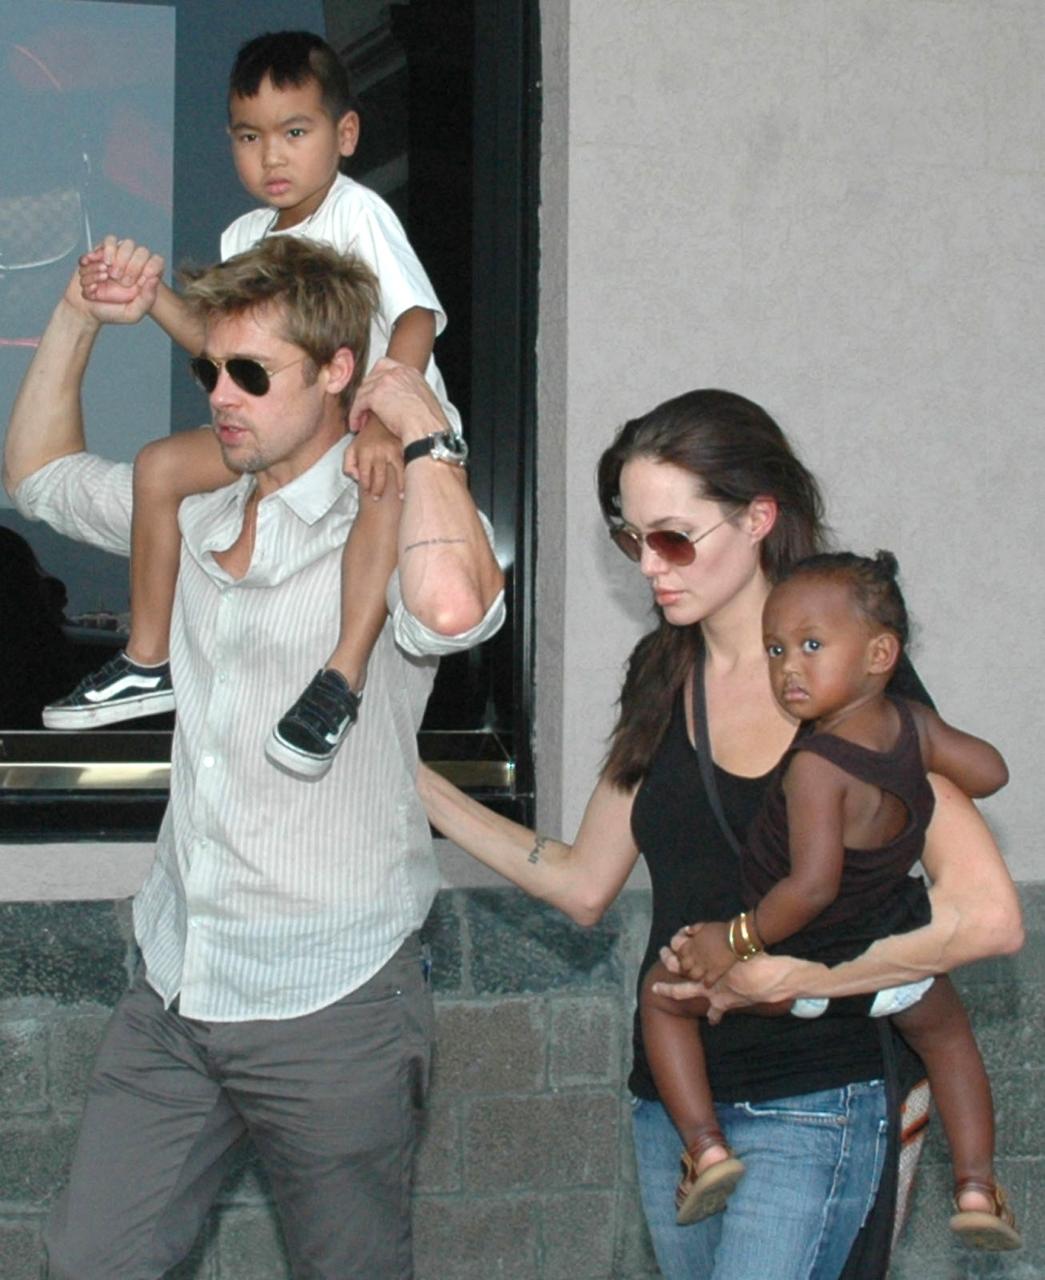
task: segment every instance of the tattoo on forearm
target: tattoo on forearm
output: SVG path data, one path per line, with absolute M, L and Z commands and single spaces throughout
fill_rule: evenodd
M 464 543 L 468 540 L 463 537 L 442 537 L 422 540 L 409 544 L 403 548 L 403 554 L 422 547 L 436 545 L 441 545 L 460 544 Z
M 538 835 L 534 845 L 527 857 L 527 861 L 532 864 L 536 864 L 539 862 L 544 849 L 548 841 L 546 837 Z

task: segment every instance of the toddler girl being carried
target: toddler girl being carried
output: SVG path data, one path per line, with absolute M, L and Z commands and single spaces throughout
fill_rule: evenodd
M 740 877 L 746 909 L 729 922 L 692 925 L 678 948 L 682 971 L 710 987 L 733 965 L 777 944 L 788 954 L 834 965 L 862 953 L 875 940 L 925 922 L 912 918 L 910 870 L 920 857 L 934 802 L 926 772 L 943 774 L 973 798 L 989 795 L 1007 783 L 1006 763 L 992 745 L 947 725 L 932 709 L 890 695 L 886 688 L 907 640 L 908 620 L 892 554 L 880 551 L 873 560 L 846 553 L 815 556 L 801 562 L 773 587 L 764 608 L 763 627 L 773 693 L 784 712 L 802 722 L 794 742 L 782 760 L 743 848 Z M 986 1249 L 1014 1249 L 1022 1243 L 993 1167 L 994 1121 L 989 1081 L 965 1011 L 948 977 L 928 977 L 924 981 L 877 994 L 871 1013 L 886 1015 L 924 1062 L 954 1160 L 956 1211 L 950 1227 L 964 1242 Z M 647 973 L 639 999 L 644 1039 L 659 1093 L 683 1140 L 683 1175 L 677 1193 L 678 1221 L 684 1225 L 720 1211 L 745 1170 L 719 1128 L 704 1066 L 701 1024 L 709 1003 L 702 999 L 675 1000 L 653 988 L 676 977 L 660 962 Z M 820 1016 L 828 1002 L 805 1000 L 758 1008 L 763 1015 Z

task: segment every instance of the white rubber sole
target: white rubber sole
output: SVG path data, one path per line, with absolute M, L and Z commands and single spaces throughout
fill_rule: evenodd
M 103 703 L 96 706 L 75 708 L 53 706 L 43 708 L 42 719 L 44 726 L 50 729 L 70 730 L 95 728 L 139 718 L 161 714 L 175 710 L 175 699 L 173 691 L 168 690 L 108 704 Z
M 322 757 L 316 757 L 300 752 L 279 738 L 273 729 L 266 741 L 265 754 L 268 760 L 284 771 L 299 777 L 311 780 L 320 778 L 328 772 L 339 748 Z

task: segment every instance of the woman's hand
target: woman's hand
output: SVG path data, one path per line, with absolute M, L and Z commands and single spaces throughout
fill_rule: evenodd
M 789 1003 L 795 999 L 805 984 L 813 983 L 813 971 L 828 972 L 825 966 L 784 956 L 759 955 L 738 964 L 730 951 L 730 964 L 718 978 L 703 968 L 694 944 L 699 937 L 710 930 L 721 929 L 728 952 L 728 925 L 696 924 L 680 930 L 660 952 L 660 960 L 671 973 L 679 975 L 679 981 L 653 985 L 656 993 L 678 1001 L 699 997 L 709 1000 L 708 1022 L 719 1023 L 726 1012 L 755 1005 Z

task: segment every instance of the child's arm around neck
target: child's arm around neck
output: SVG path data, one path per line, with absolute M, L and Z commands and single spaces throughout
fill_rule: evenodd
M 918 731 L 924 765 L 927 771 L 946 777 L 972 798 L 982 798 L 993 794 L 1006 785 L 1009 776 L 1005 760 L 991 743 L 948 725 L 935 711 L 916 703 L 909 703 Z

